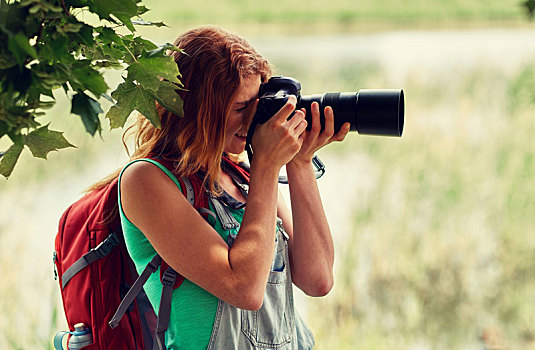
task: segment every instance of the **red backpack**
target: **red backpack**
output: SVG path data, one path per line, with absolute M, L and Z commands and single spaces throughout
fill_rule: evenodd
M 117 179 L 104 187 L 87 194 L 70 206 L 61 217 L 55 243 L 54 261 L 59 281 L 65 314 L 71 334 L 75 324 L 83 323 L 91 330 L 93 343 L 83 349 L 112 349 L 116 350 L 145 349 L 165 349 L 165 333 L 169 319 L 170 302 L 173 289 L 178 288 L 183 279 L 157 255 L 139 276 L 125 246 L 119 215 L 111 216 L 113 212 L 117 213 L 118 199 L 118 183 Z M 188 200 L 205 218 L 207 214 L 215 215 L 208 210 L 210 198 L 202 187 L 200 176 L 194 175 L 187 178 L 179 178 L 182 191 Z M 161 263 L 161 280 L 164 285 L 158 318 L 142 288 L 151 273 L 157 270 Z M 247 183 L 249 178 L 247 171 L 224 157 L 226 163 Z M 174 168 L 172 162 L 154 159 L 173 172 Z

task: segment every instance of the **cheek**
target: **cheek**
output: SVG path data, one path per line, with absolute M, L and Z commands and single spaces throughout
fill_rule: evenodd
M 236 125 L 236 120 L 235 116 L 231 115 L 227 121 L 226 131 L 228 132 L 232 132 Z
M 244 117 L 243 113 L 239 112 L 233 112 L 229 117 L 227 124 L 228 128 L 226 129 L 231 130 L 235 130 L 239 129 L 242 125 L 244 121 Z

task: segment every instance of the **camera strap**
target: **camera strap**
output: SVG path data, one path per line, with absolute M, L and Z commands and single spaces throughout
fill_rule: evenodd
M 317 155 L 314 155 L 313 160 L 312 158 L 312 163 L 315 169 L 314 172 L 316 180 L 317 179 L 318 179 L 324 175 L 325 171 L 325 166 L 324 164 Z M 288 184 L 288 180 L 287 176 L 279 176 L 279 178 L 278 182 L 282 184 Z
M 316 154 L 312 159 L 312 163 L 315 169 L 314 170 L 315 178 L 318 179 L 322 177 L 325 174 L 326 168 L 324 164 Z M 247 144 L 246 146 L 249 162 L 250 164 L 252 161 L 253 155 L 252 148 L 250 144 Z M 283 184 L 288 184 L 288 180 L 287 176 L 281 175 L 280 175 L 278 179 L 278 183 Z

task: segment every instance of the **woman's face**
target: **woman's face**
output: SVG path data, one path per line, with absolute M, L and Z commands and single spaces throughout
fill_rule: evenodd
M 227 122 L 225 138 L 225 146 L 224 151 L 228 153 L 236 154 L 240 154 L 245 150 L 246 137 L 252 114 L 253 113 L 252 108 L 258 96 L 259 88 L 261 83 L 261 79 L 260 75 L 252 75 L 243 79 L 242 83 L 239 87 L 234 99 L 231 103 L 231 107 Z

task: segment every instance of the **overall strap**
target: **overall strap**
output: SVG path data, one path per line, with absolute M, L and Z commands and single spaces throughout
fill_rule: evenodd
M 220 199 L 214 196 L 210 195 L 209 200 L 212 205 L 221 224 L 224 230 L 229 230 L 236 229 L 241 226 L 234 217 L 230 211 L 228 206 L 223 203 Z

